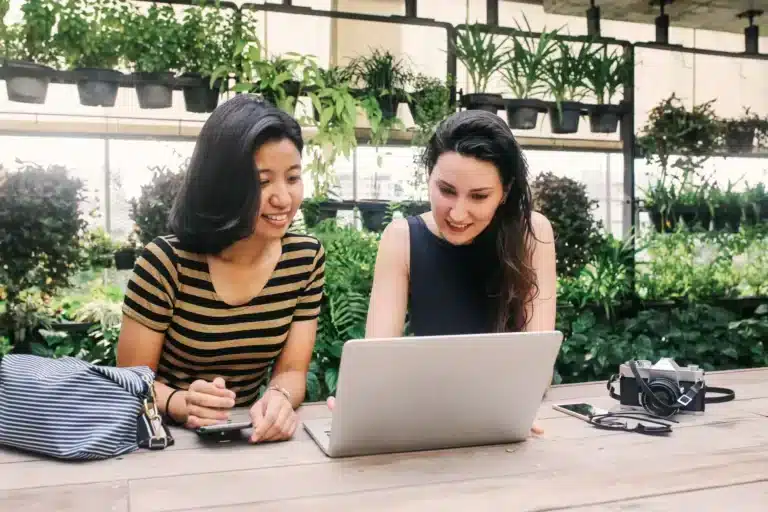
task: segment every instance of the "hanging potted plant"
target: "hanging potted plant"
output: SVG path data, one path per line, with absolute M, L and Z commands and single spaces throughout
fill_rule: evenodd
M 152 4 L 144 15 L 132 4 L 131 14 L 126 18 L 124 26 L 125 34 L 125 56 L 129 64 L 133 66 L 137 94 L 140 108 L 145 109 L 169 108 L 172 104 L 173 79 L 181 63 L 180 58 L 183 50 L 181 25 L 177 20 L 172 6 Z
M 594 94 L 597 104 L 589 106 L 590 130 L 594 133 L 616 133 L 622 110 L 621 106 L 611 102 L 619 87 L 628 85 L 632 63 L 629 59 L 620 53 L 620 49 L 615 48 L 609 55 L 607 45 L 603 45 L 590 55 L 586 62 L 585 77 L 587 89 Z
M 221 92 L 226 86 L 225 79 L 219 78 L 213 79 L 214 72 L 219 68 L 227 65 L 235 50 L 235 10 L 204 6 L 206 0 L 199 0 L 200 5 L 185 9 L 181 30 L 182 47 L 181 68 L 181 76 L 186 84 L 182 86 L 186 111 L 200 113 L 212 112 L 217 106 Z
M 675 230 L 677 218 L 676 209 L 676 195 L 674 189 L 666 185 L 665 175 L 648 186 L 645 192 L 644 207 L 648 213 L 652 223 L 657 232 L 670 232 Z
M 79 97 L 81 105 L 111 107 L 115 104 L 120 78 L 124 75 L 117 69 L 123 50 L 123 21 L 128 15 L 126 4 L 119 0 L 69 0 L 60 7 L 58 30 L 53 42 L 63 56 L 66 67 L 75 71 L 81 76 L 77 83 Z
M 402 59 L 396 59 L 391 52 L 374 49 L 370 55 L 360 56 L 352 60 L 349 65 L 353 78 L 361 88 L 361 93 L 374 97 L 379 104 L 383 119 L 388 120 L 396 117 L 397 109 L 401 102 L 407 102 L 411 99 L 405 88 L 410 78 L 410 72 Z
M 450 104 L 450 83 L 418 72 L 412 79 L 411 86 L 414 92 L 410 93 L 409 108 L 417 129 L 411 144 L 424 146 L 434 130 L 436 125 L 455 111 Z
M 3 69 L 9 101 L 42 105 L 45 101 L 49 84 L 58 60 L 55 47 L 52 43 L 58 5 L 52 0 L 26 0 L 21 7 L 22 13 L 22 21 L 7 27 L 3 26 L 4 58 Z M 7 4 L 4 8 L 7 12 Z
M 548 85 L 550 94 L 555 98 L 555 104 L 549 106 L 549 117 L 552 132 L 557 134 L 574 133 L 578 131 L 580 118 L 585 111 L 584 105 L 578 101 L 586 94 L 586 67 L 594 51 L 590 42 L 578 43 L 579 47 L 578 52 L 574 48 L 574 44 L 559 39 L 556 44 L 559 50 L 559 55 L 548 59 L 544 66 L 544 79 Z
M 457 59 L 464 64 L 469 75 L 472 93 L 462 95 L 461 102 L 463 107 L 470 109 L 477 109 L 496 113 L 505 106 L 501 93 L 488 93 L 487 88 L 491 76 L 505 66 L 509 57 L 505 45 L 509 37 L 505 36 L 498 45 L 495 40 L 500 36 L 491 33 L 483 32 L 481 26 L 473 23 L 456 31 L 456 39 L 454 46 Z
M 754 146 L 755 137 L 757 132 L 764 123 L 758 115 L 750 111 L 750 107 L 745 107 L 743 116 L 739 118 L 726 118 L 721 120 L 724 142 L 726 150 L 731 153 L 744 153 L 751 152 Z
M 537 124 L 538 115 L 547 111 L 547 104 L 536 96 L 546 92 L 546 82 L 543 77 L 545 64 L 558 47 L 556 38 L 559 28 L 548 32 L 545 28 L 537 39 L 526 36 L 515 36 L 513 40 L 513 47 L 509 54 L 507 63 L 501 68 L 502 78 L 513 94 L 514 98 L 506 100 L 505 105 L 508 124 L 511 128 L 527 130 L 535 128 Z M 527 33 L 531 31 L 526 17 Z M 518 25 L 518 30 L 524 30 Z
M 712 108 L 713 100 L 694 106 L 691 110 L 687 109 L 674 94 L 662 101 L 650 111 L 647 122 L 637 140 L 638 147 L 645 155 L 648 162 L 655 158 L 663 169 L 669 169 L 669 158 L 673 155 L 680 155 L 673 167 L 698 167 L 706 160 L 711 157 L 720 140 L 721 126 Z

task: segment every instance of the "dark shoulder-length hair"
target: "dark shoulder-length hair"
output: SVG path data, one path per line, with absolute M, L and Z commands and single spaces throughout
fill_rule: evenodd
M 302 152 L 303 142 L 300 125 L 287 113 L 256 97 L 240 94 L 218 106 L 212 113 L 201 129 L 182 185 L 170 212 L 169 227 L 184 249 L 205 254 L 216 254 L 232 244 L 251 235 L 260 205 L 260 182 L 253 156 L 260 146 L 269 141 L 288 139 Z
M 528 322 L 526 305 L 538 295 L 538 287 L 534 270 L 531 265 L 531 240 L 534 235 L 531 222 L 532 208 L 531 191 L 528 180 L 528 164 L 508 125 L 496 114 L 478 110 L 466 110 L 454 114 L 443 121 L 429 140 L 423 155 L 423 163 L 430 175 L 442 153 L 453 152 L 492 163 L 498 170 L 505 195 L 504 200 L 499 206 L 488 229 L 496 233 L 487 233 L 495 238 L 496 256 L 500 266 L 493 287 L 498 299 L 495 315 L 495 330 L 501 332 L 522 330 Z

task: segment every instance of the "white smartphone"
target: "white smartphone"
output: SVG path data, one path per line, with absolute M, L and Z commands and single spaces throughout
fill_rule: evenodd
M 568 404 L 554 404 L 553 409 L 583 420 L 589 422 L 590 418 L 595 415 L 608 413 L 608 411 L 596 407 L 587 403 L 570 403 Z
M 249 419 L 248 421 L 234 422 L 229 421 L 225 423 L 200 427 L 196 430 L 198 434 L 203 435 L 222 434 L 228 432 L 232 432 L 241 430 L 252 427 L 252 423 Z

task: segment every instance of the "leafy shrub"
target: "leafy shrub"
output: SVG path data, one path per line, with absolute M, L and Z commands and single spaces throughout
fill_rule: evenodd
M 307 400 L 318 400 L 335 392 L 342 347 L 347 340 L 364 337 L 367 312 L 378 246 L 378 235 L 350 227 L 339 227 L 332 220 L 319 223 L 313 234 L 321 240 L 326 252 L 325 281 L 325 290 L 314 353 L 307 384 Z
M 136 225 L 139 241 L 145 245 L 150 242 L 156 237 L 168 234 L 168 221 L 173 202 L 180 189 L 183 182 L 186 166 L 180 167 L 176 172 L 164 167 L 152 167 L 153 175 L 151 182 L 141 187 L 141 192 L 138 198 L 132 200 L 130 217 Z
M 66 169 L 60 166 L 43 167 L 33 163 L 24 163 L 19 171 L 5 175 L 0 184 L 0 280 L 4 284 L 7 297 L 7 313 L 3 321 L 12 334 L 17 329 L 27 327 L 14 321 L 13 312 L 22 292 L 33 289 L 44 295 L 51 295 L 56 290 L 69 284 L 69 279 L 78 269 L 81 262 L 81 249 L 80 240 L 86 224 L 80 210 L 84 187 L 81 180 L 70 177 Z
M 534 209 L 544 215 L 552 224 L 556 240 L 557 272 L 560 277 L 575 277 L 587 262 L 591 260 L 603 242 L 601 234 L 602 223 L 594 218 L 592 211 L 596 208 L 598 201 L 590 199 L 586 192 L 586 186 L 570 178 L 557 176 L 550 172 L 539 174 L 532 184 L 533 203 Z

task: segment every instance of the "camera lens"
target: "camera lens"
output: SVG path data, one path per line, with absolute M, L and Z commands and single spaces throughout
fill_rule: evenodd
M 650 413 L 662 417 L 669 417 L 675 414 L 678 410 L 674 406 L 680 395 L 680 393 L 676 383 L 666 378 L 657 378 L 649 381 L 648 386 L 653 393 L 653 398 L 649 397 L 646 393 L 641 393 L 641 405 Z

